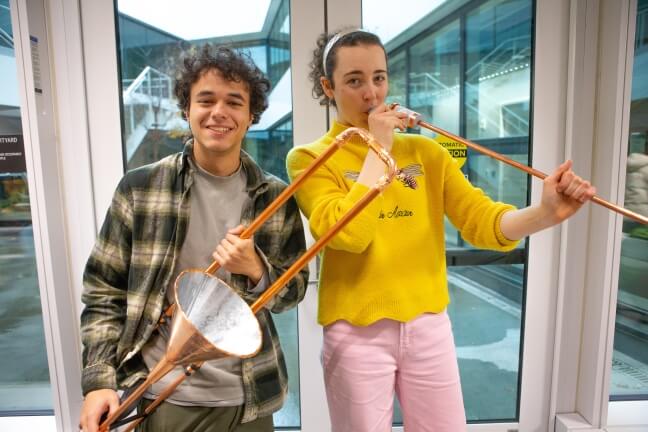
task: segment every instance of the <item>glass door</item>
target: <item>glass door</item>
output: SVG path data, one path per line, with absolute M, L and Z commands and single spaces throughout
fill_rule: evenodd
M 39 415 L 53 415 L 53 407 L 36 262 L 34 238 L 27 175 L 27 166 L 24 148 L 16 59 L 9 1 L 0 0 L 0 269 L 0 361 L 4 366 L 0 372 L 0 416 Z
M 622 232 L 615 333 L 610 388 L 610 401 L 648 400 L 648 227 L 631 220 L 624 220 Z M 630 106 L 630 118 L 624 206 L 629 209 L 642 215 L 648 215 L 648 0 L 638 0 L 637 5 L 636 27 L 634 45 L 634 63 L 632 75 L 632 86 Z
M 115 4 L 121 93 L 122 145 L 125 171 L 159 160 L 170 154 L 181 151 L 189 127 L 181 117 L 172 93 L 176 65 L 183 54 L 206 43 L 228 45 L 248 54 L 271 81 L 272 90 L 269 99 L 269 109 L 262 115 L 259 124 L 252 125 L 242 146 L 259 164 L 262 168 L 287 182 L 284 158 L 293 144 L 291 77 L 290 68 L 290 2 L 286 0 L 252 0 L 225 7 L 222 2 L 204 3 L 201 8 L 189 8 L 186 3 L 169 1 L 159 5 L 135 0 L 116 0 Z M 289 382 L 289 394 L 283 409 L 274 415 L 275 426 L 282 428 L 299 428 L 301 424 L 300 410 L 297 324 L 297 310 L 293 309 L 273 317 L 279 333 L 288 368 Z M 212 24 L 215 16 L 229 16 L 228 20 L 221 19 L 216 27 Z
M 531 149 L 531 73 L 533 62 L 534 3 L 530 0 L 499 0 L 463 2 L 410 2 L 396 18 L 384 13 L 386 5 L 382 0 L 362 0 L 363 27 L 380 35 L 388 52 L 390 76 L 390 100 L 401 103 L 422 114 L 427 121 L 528 165 Z M 526 279 L 527 250 L 524 240 L 517 249 L 507 254 L 476 249 L 464 241 L 455 228 L 446 220 L 446 255 L 451 303 L 448 309 L 452 321 L 459 362 L 466 413 L 469 422 L 516 422 L 519 418 L 522 336 Z M 458 159 L 466 178 L 494 199 L 523 207 L 528 204 L 529 188 L 525 174 L 469 149 L 467 157 Z M 453 145 L 449 140 L 423 130 L 414 132 L 432 136 L 449 148 Z M 401 424 L 400 412 L 396 411 L 395 425 Z

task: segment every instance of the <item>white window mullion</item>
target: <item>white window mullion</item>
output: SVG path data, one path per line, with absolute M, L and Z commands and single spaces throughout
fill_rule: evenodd
M 310 61 L 317 37 L 324 31 L 325 0 L 308 2 L 292 0 L 290 4 L 291 30 L 291 73 L 293 108 L 293 141 L 296 146 L 314 141 L 326 132 L 326 111 L 311 95 L 312 84 L 308 78 Z M 314 259 L 310 264 L 311 277 L 305 298 L 298 307 L 299 364 L 301 424 L 301 431 L 326 432 L 330 430 L 329 419 L 320 359 L 322 339 L 322 330 L 317 321 L 317 272 Z M 308 222 L 304 220 L 305 231 L 308 237 Z M 308 246 L 313 244 L 312 238 L 308 238 Z
M 591 206 L 591 222 L 587 251 L 588 273 L 586 277 L 585 305 L 582 340 L 579 368 L 579 383 L 576 411 L 595 427 L 606 427 L 616 311 L 622 217 L 599 206 Z M 622 202 L 622 178 L 627 151 L 629 100 L 632 69 L 632 39 L 629 39 L 629 25 L 634 29 L 630 15 L 634 16 L 634 11 L 630 12 L 630 0 L 600 0 L 599 5 L 601 18 L 598 37 L 599 43 L 598 75 L 593 152 L 592 182 L 597 186 L 599 195 L 612 202 Z
M 564 227 L 557 227 L 533 235 L 529 240 L 529 246 L 526 307 L 524 319 L 524 339 L 521 384 L 519 430 L 549 430 L 551 420 L 550 411 L 551 379 L 554 354 L 556 321 L 559 287 L 562 267 L 560 260 L 560 240 Z M 567 59 L 569 48 L 569 4 L 560 0 L 536 2 L 533 70 L 533 148 L 531 165 L 549 173 L 564 160 L 565 122 L 565 95 L 567 88 Z M 542 182 L 532 178 L 531 185 L 531 204 L 539 203 L 542 190 Z
M 86 78 L 87 106 L 89 129 L 91 165 L 93 184 L 96 226 L 101 227 L 115 188 L 124 173 L 120 110 L 119 81 L 115 27 L 114 1 L 80 2 L 83 34 L 84 60 Z

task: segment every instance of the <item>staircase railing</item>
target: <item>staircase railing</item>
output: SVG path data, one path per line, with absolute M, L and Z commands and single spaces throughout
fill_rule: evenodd
M 484 78 L 526 63 L 529 63 L 531 54 L 530 36 L 522 36 L 508 39 L 501 43 L 478 62 L 472 66 L 466 71 L 466 75 L 469 81 L 477 82 L 480 78 Z
M 413 74 L 410 78 L 410 104 L 415 107 L 433 103 L 433 98 L 439 98 L 452 93 L 458 94 L 459 88 L 458 84 L 452 85 L 448 85 L 432 75 L 428 72 L 424 73 Z M 515 127 L 514 135 L 522 135 L 528 133 L 529 119 L 521 116 L 507 107 L 501 104 L 496 98 L 490 97 L 486 94 L 482 92 L 480 95 L 480 101 L 500 106 L 501 111 L 506 113 L 510 118 L 518 121 L 522 127 Z M 481 117 L 490 127 L 503 133 L 503 126 L 498 115 L 497 119 L 489 116 L 484 117 L 482 112 L 471 103 L 467 103 L 465 108 L 469 111 Z M 466 88 L 476 93 L 480 93 L 478 85 L 466 82 Z
M 162 127 L 166 121 L 178 112 L 177 108 L 173 100 L 173 79 L 164 73 L 148 66 L 133 80 L 124 82 L 129 84 L 123 94 L 124 118 L 127 160 L 129 160 L 137 150 L 149 129 Z

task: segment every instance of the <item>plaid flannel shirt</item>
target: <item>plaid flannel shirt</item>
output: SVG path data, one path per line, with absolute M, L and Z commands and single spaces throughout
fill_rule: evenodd
M 105 220 L 85 268 L 82 300 L 85 306 L 81 316 L 81 332 L 84 347 L 82 381 L 83 394 L 102 388 L 129 388 L 148 374 L 141 357 L 141 349 L 149 339 L 166 304 L 166 291 L 174 270 L 174 266 L 187 232 L 190 213 L 189 198 L 194 172 L 187 160 L 193 149 L 190 141 L 182 153 L 172 155 L 152 164 L 128 172 L 122 179 L 116 190 Z M 295 306 L 304 297 L 309 274 L 306 267 L 290 281 L 257 316 L 262 329 L 263 339 L 261 351 L 254 357 L 241 360 L 245 405 L 242 423 L 269 415 L 281 408 L 287 392 L 287 371 L 277 333 L 269 311 L 281 312 Z M 255 246 L 265 256 L 271 284 L 306 250 L 300 215 L 295 201 L 291 198 L 254 235 Z M 286 186 L 282 181 L 262 171 L 245 152 L 241 152 L 242 165 L 247 177 L 246 189 L 251 199 L 242 212 L 242 224 L 247 225 L 271 203 Z M 245 276 L 232 274 L 231 285 L 250 305 L 259 295 L 248 292 L 248 281 Z

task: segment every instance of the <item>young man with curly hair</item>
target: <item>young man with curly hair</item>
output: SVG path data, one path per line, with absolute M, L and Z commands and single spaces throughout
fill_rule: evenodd
M 222 266 L 217 275 L 251 303 L 304 252 L 305 244 L 299 212 L 294 201 L 290 200 L 262 226 L 252 239 L 240 239 L 243 228 L 276 198 L 286 185 L 263 170 L 240 148 L 246 132 L 266 108 L 270 83 L 248 57 L 228 48 L 207 46 L 184 60 L 175 87 L 178 104 L 191 129 L 191 136 L 182 152 L 127 173 L 120 182 L 85 270 L 81 330 L 84 347 L 82 384 L 85 397 L 79 424 L 83 431 L 96 432 L 102 414 L 115 411 L 120 402 L 116 390 L 132 387 L 164 356 L 169 329 L 165 324 L 157 328 L 159 317 L 173 299 L 174 281 L 179 273 L 188 268 L 206 268 L 214 259 Z M 221 431 L 252 432 L 273 430 L 272 414 L 281 408 L 287 392 L 287 372 L 277 334 L 269 312 L 279 312 L 295 306 L 304 296 L 308 275 L 304 269 L 257 315 L 263 334 L 262 350 L 249 360 L 230 357 L 207 362 L 182 385 L 138 427 L 145 431 Z M 180 371 L 176 370 L 151 387 L 140 404 L 140 409 L 151 403 Z

